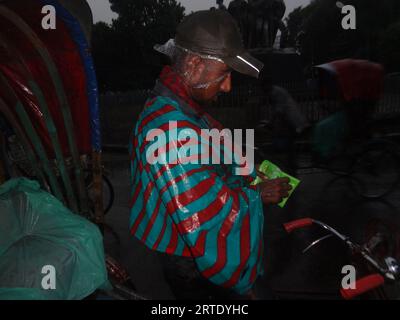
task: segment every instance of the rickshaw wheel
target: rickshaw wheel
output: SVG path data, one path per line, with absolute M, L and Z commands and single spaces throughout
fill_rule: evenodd
M 400 168 L 399 164 L 400 158 L 395 149 L 393 148 L 398 146 L 384 142 L 378 142 L 367 146 L 364 150 L 356 159 L 352 167 L 352 175 L 357 182 L 355 186 L 358 193 L 365 198 L 374 199 L 383 197 L 390 193 L 400 181 Z
M 107 176 L 103 174 L 102 176 L 103 186 L 103 198 L 104 214 L 107 214 L 111 209 L 113 205 L 115 196 L 114 190 L 111 182 L 107 177 Z M 91 203 L 90 205 L 90 209 L 93 213 L 94 211 L 94 206 L 93 185 L 93 181 L 91 173 L 88 173 L 86 177 L 85 178 L 85 184 L 88 191 L 89 198 Z

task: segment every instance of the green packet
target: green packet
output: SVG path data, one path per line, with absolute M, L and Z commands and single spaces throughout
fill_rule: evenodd
M 286 177 L 290 179 L 289 183 L 292 187 L 293 188 L 289 191 L 289 195 L 288 197 L 283 199 L 278 205 L 282 208 L 284 207 L 287 201 L 300 182 L 301 181 L 297 179 L 282 171 L 279 167 L 267 160 L 264 160 L 260 166 L 259 171 L 260 171 L 265 174 L 265 176 L 269 179 L 283 178 Z M 257 177 L 252 183 L 252 185 L 256 185 L 262 182 L 262 179 L 257 176 Z

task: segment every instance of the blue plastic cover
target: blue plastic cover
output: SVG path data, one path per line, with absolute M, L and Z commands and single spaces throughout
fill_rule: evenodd
M 98 85 L 93 60 L 90 51 L 90 46 L 87 41 L 79 21 L 65 8 L 57 1 L 53 0 L 43 0 L 42 2 L 47 5 L 53 5 L 56 9 L 57 17 L 61 18 L 70 32 L 71 37 L 77 45 L 85 70 L 87 82 L 87 90 L 89 102 L 91 127 L 91 135 L 92 145 L 95 151 L 101 151 L 101 130 L 99 108 Z

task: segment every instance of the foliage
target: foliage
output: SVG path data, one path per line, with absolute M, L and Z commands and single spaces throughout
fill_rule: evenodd
M 110 0 L 112 10 L 118 14 L 118 18 L 113 20 L 111 26 L 99 21 L 94 27 L 93 40 L 93 53 L 101 91 L 116 90 L 124 91 L 151 87 L 160 69 L 161 59 L 153 49 L 154 44 L 165 42 L 174 35 L 176 27 L 183 17 L 185 9 L 175 0 Z
M 389 72 L 398 67 L 399 63 L 394 61 L 398 47 L 393 44 L 398 43 L 398 30 L 395 23 L 400 22 L 400 2 L 396 0 L 375 1 L 371 0 L 347 0 L 341 1 L 346 5 L 354 5 L 356 12 L 357 30 L 344 30 L 341 26 L 341 22 L 344 16 L 336 4 L 337 0 L 313 0 L 308 6 L 295 9 L 287 18 L 290 45 L 294 46 L 298 45 L 300 51 L 307 63 L 311 65 L 348 57 L 367 59 L 384 63 Z

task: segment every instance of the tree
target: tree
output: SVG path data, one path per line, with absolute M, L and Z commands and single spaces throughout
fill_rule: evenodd
M 99 91 L 104 92 L 113 88 L 113 83 L 115 83 L 116 79 L 114 79 L 115 75 L 114 69 L 115 65 L 115 61 L 114 60 L 117 53 L 115 46 L 113 45 L 115 32 L 113 30 L 109 25 L 103 22 L 99 22 L 94 25 L 93 29 L 92 40 L 92 49 L 94 61 L 96 68 L 97 78 L 99 86 Z
M 101 23 L 95 25 L 93 52 L 101 90 L 118 90 L 123 91 L 151 87 L 160 70 L 161 64 L 160 57 L 152 50 L 155 44 L 165 42 L 174 35 L 177 26 L 184 16 L 184 8 L 175 0 L 110 0 L 112 10 L 118 14 L 118 18 L 113 20 L 111 26 L 106 26 Z
M 395 71 L 400 72 L 400 21 L 393 24 L 388 27 L 385 31 L 380 44 L 380 55 L 385 64 L 387 71 Z
M 367 59 L 380 62 L 393 68 L 393 62 L 388 64 L 387 57 L 395 57 L 396 48 L 387 43 L 395 41 L 394 37 L 389 37 L 388 33 L 395 34 L 395 30 L 388 27 L 400 21 L 400 2 L 396 0 L 377 1 L 373 0 L 342 0 L 344 4 L 352 5 L 356 8 L 357 24 L 356 30 L 345 30 L 340 26 L 343 15 L 337 5 L 335 0 L 314 0 L 307 6 L 303 8 L 298 8 L 289 15 L 287 19 L 290 40 L 293 47 L 296 43 L 296 35 L 300 41 L 300 52 L 309 65 L 313 65 L 345 57 Z M 386 50 L 381 48 L 385 38 Z
M 297 40 L 302 30 L 302 26 L 304 18 L 303 8 L 301 7 L 297 7 L 290 13 L 286 19 L 286 23 L 288 31 L 288 35 L 287 44 L 290 47 L 296 47 L 297 45 Z

